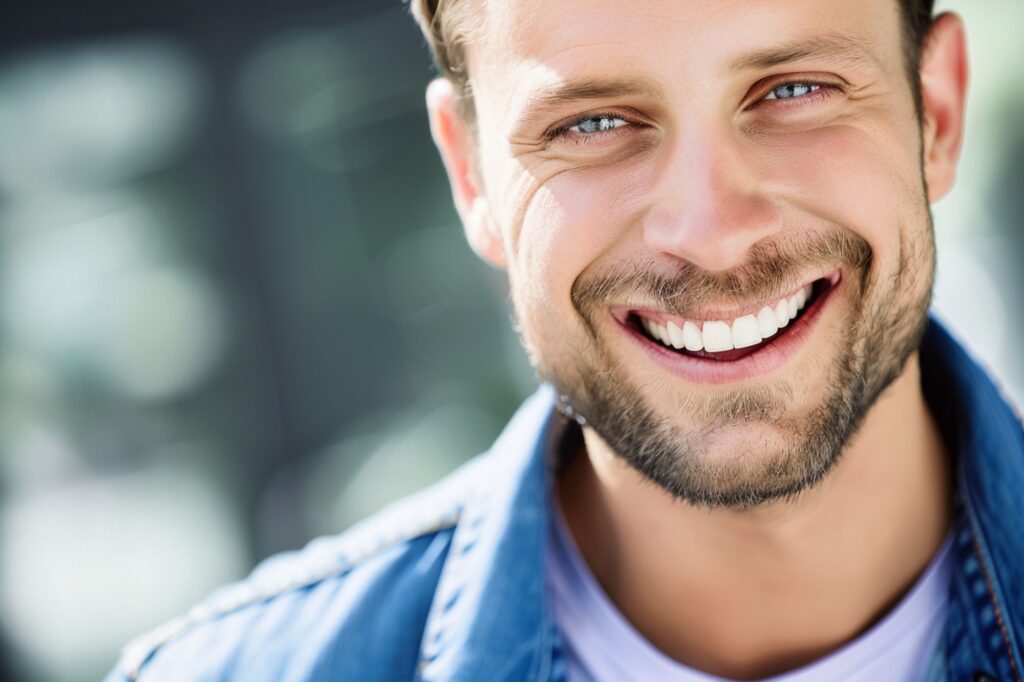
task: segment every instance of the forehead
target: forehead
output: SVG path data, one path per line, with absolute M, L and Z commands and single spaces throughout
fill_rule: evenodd
M 737 67 L 757 65 L 757 55 L 766 58 L 792 49 L 826 43 L 848 48 L 829 52 L 831 58 L 861 58 L 882 68 L 895 67 L 902 56 L 898 0 L 476 0 L 480 27 L 470 47 L 470 66 L 476 96 L 505 102 L 528 97 L 533 91 L 575 78 L 638 78 L 667 85 L 698 82 L 735 72 Z

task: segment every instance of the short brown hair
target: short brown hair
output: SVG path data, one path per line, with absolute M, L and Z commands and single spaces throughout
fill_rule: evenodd
M 465 46 L 471 15 L 471 0 L 409 0 L 412 13 L 424 34 L 441 74 L 453 83 L 459 100 L 460 111 L 466 120 L 473 120 L 474 114 L 470 82 L 466 64 Z M 898 0 L 903 26 L 903 45 L 907 75 L 911 85 L 916 109 L 919 119 L 923 112 L 920 89 L 919 67 L 925 41 L 933 19 L 934 0 Z

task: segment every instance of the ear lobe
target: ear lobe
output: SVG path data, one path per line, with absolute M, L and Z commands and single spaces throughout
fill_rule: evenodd
M 505 269 L 506 261 L 500 232 L 494 222 L 472 160 L 474 140 L 466 123 L 458 110 L 453 83 L 444 78 L 437 78 L 428 85 L 426 96 L 431 133 L 442 158 L 451 187 L 454 204 L 462 222 L 470 245 L 481 258 L 495 267 Z
M 921 62 L 920 73 L 924 120 L 922 129 L 924 170 L 929 202 L 934 202 L 946 195 L 953 186 L 962 145 L 968 78 L 967 49 L 964 27 L 959 17 L 951 13 L 944 13 L 935 18 L 926 40 Z

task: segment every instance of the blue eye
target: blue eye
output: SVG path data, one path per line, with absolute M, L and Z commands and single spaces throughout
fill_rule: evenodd
M 566 130 L 576 133 L 588 134 L 602 132 L 627 125 L 629 123 L 622 118 L 606 115 L 600 115 L 587 118 L 580 121 Z
M 800 82 L 789 82 L 780 84 L 773 88 L 764 99 L 769 100 L 773 99 L 780 100 L 798 98 L 819 90 L 821 86 L 817 84 Z

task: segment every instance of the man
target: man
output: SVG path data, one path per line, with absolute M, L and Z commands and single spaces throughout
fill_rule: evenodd
M 986 375 L 927 313 L 936 259 L 929 205 L 950 191 L 960 150 L 967 73 L 963 27 L 955 15 L 932 16 L 927 0 L 616 1 L 612 0 L 423 0 L 414 7 L 444 74 L 427 91 L 430 121 L 469 240 L 477 254 L 507 272 L 523 342 L 545 386 L 521 408 L 492 449 L 442 483 L 344 534 L 264 564 L 252 576 L 130 647 L 111 680 L 787 680 L 1024 680 L 1024 441 L 1019 420 Z

